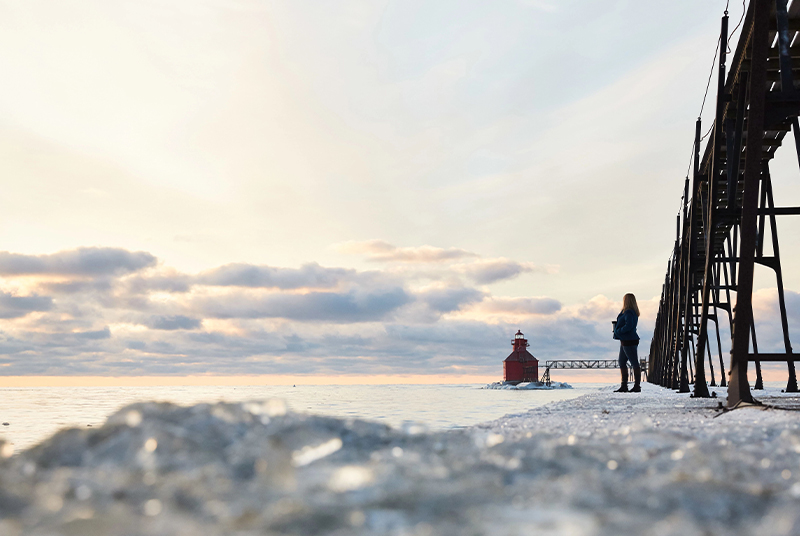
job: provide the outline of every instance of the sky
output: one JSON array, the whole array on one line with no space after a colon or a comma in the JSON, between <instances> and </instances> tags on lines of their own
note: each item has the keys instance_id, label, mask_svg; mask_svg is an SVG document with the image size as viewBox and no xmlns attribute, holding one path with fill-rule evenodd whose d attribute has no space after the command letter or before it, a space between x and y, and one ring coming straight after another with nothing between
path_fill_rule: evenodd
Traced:
<instances>
[{"instance_id":1,"label":"sky","mask_svg":"<svg viewBox=\"0 0 800 536\"><path fill-rule=\"evenodd\" d=\"M0 0L0 177L0 375L6 377L170 377L200 375L259 375L276 378L499 378L514 333L521 328L538 359L615 358L619 350L609 331L625 292L636 293L642 312L640 353L646 355L670 251L694 130L714 54L724 0L658 2L567 0L434 1L90 0L56 2ZM757 272L755 304L762 352L781 345L773 278ZM784 206L800 201L796 156L784 149L772 166L777 204ZM800 319L800 253L783 249L790 322ZM782 244L798 243L799 223L779 221ZM715 93L713 86L702 117L708 126ZM743 8L731 3L732 28Z\"/></svg>"}]
</instances>

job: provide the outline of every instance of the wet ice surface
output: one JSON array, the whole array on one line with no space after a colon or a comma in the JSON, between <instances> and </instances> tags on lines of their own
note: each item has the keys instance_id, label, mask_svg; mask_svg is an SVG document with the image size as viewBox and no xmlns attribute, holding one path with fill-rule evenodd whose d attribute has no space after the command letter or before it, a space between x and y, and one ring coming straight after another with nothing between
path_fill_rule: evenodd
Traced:
<instances>
[{"instance_id":1,"label":"wet ice surface","mask_svg":"<svg viewBox=\"0 0 800 536\"><path fill-rule=\"evenodd\" d=\"M508 413L558 400L576 397L599 388L603 385L581 383L570 389L525 391L511 390L484 390L482 385L375 385L215 386L85 387L26 388L0 388L0 421L9 422L11 426L0 426L0 440L11 441L16 451L24 450L40 442L64 427L100 427L109 415L129 404L146 401L170 402L185 406L201 403L229 402L236 403L250 400L283 399L292 411L343 418L357 418L384 423L399 428L407 419L422 423L433 430L462 428L498 418Z\"/></svg>"},{"instance_id":2,"label":"wet ice surface","mask_svg":"<svg viewBox=\"0 0 800 536\"><path fill-rule=\"evenodd\" d=\"M132 405L116 413L101 428L64 430L32 449L4 460L0 466L0 535L62 535L357 535L362 534L435 535L617 535L800 534L800 412L747 408L721 414L716 399L696 400L646 384L641 394L601 392L545 406L468 429L432 433L411 425L399 431L376 423L288 413L281 402L198 405L191 407L151 403ZM771 390L769 403L791 405L792 401Z\"/></svg>"}]
</instances>

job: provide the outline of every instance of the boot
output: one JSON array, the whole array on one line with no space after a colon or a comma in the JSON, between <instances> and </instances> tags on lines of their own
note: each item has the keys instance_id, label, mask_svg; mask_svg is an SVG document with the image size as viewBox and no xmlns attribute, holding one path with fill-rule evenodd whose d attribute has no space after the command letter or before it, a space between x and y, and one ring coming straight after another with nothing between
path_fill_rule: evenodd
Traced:
<instances>
[{"instance_id":1,"label":"boot","mask_svg":"<svg viewBox=\"0 0 800 536\"><path fill-rule=\"evenodd\" d=\"M630 392L641 392L640 382L641 380L641 369L638 369L634 370L634 385Z\"/></svg>"},{"instance_id":2,"label":"boot","mask_svg":"<svg viewBox=\"0 0 800 536\"><path fill-rule=\"evenodd\" d=\"M621 372L622 379L620 388L614 391L615 392L628 392L628 388L627 384L628 378L628 373L627 369L622 369Z\"/></svg>"}]
</instances>

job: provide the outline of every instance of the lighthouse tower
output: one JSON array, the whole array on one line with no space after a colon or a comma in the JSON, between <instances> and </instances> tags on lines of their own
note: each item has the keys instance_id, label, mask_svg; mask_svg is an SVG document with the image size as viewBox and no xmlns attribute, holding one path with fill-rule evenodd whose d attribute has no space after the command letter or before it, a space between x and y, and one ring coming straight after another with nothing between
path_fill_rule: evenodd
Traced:
<instances>
[{"instance_id":1,"label":"lighthouse tower","mask_svg":"<svg viewBox=\"0 0 800 536\"><path fill-rule=\"evenodd\" d=\"M530 344L519 329L512 341L513 352L504 360L504 381L514 384L525 382L529 382L538 381L538 360L526 349Z\"/></svg>"}]
</instances>

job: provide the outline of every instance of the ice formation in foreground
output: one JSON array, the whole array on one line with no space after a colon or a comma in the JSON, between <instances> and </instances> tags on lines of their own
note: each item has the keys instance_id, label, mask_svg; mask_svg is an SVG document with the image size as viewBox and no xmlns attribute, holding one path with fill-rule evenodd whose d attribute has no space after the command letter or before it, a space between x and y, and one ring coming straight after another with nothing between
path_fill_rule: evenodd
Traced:
<instances>
[{"instance_id":1,"label":"ice formation in foreground","mask_svg":"<svg viewBox=\"0 0 800 536\"><path fill-rule=\"evenodd\" d=\"M515 385L505 382L494 382L485 386L484 389L518 390L540 390L563 389L572 389L572 386L564 382L551 382L550 385L543 382L523 382Z\"/></svg>"},{"instance_id":2,"label":"ice formation in foreground","mask_svg":"<svg viewBox=\"0 0 800 536\"><path fill-rule=\"evenodd\" d=\"M614 535L685 536L767 534L774 536L800 533L800 413L750 408L721 413L715 400L696 400L648 385L640 395L602 392L538 408L470 429L431 433L414 426L399 431L380 424L288 413L280 402L181 406L153 403L132 405L114 414L102 428L64 430L36 447L9 458L9 448L0 447L0 535L178 535L182 536L263 535Z\"/></svg>"}]
</instances>

